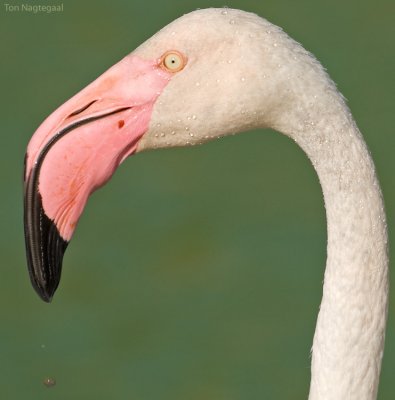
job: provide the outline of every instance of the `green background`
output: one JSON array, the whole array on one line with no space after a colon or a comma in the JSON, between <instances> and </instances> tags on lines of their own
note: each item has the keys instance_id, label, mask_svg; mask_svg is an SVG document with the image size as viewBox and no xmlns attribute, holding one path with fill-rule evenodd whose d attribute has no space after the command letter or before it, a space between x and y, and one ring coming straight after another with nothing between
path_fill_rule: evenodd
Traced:
<instances>
[{"instance_id":1,"label":"green background","mask_svg":"<svg viewBox=\"0 0 395 400\"><path fill-rule=\"evenodd\" d=\"M166 24L182 14L198 8L224 5L224 1L182 0L159 1L115 0L107 1L65 1L63 14L6 13L4 4L0 5L1 152L0 163L1 188L0 293L0 399L75 399L198 400L306 399L309 385L310 350L321 293L326 253L325 213L318 179L304 153L287 138L273 131L257 131L192 148L161 150L134 156L121 167L110 183L92 197L65 256L62 283L51 305L43 303L31 288L25 263L22 217L22 165L26 144L37 126L51 111ZM226 0L227 6L255 12L280 26L319 58L344 94L372 152L384 192L392 242L394 242L395 159L394 112L394 1ZM392 291L386 347L378 399L395 399L395 297ZM42 381L48 376L57 379L56 387L46 388ZM30 1L34 4L60 4L55 1Z\"/></svg>"}]
</instances>

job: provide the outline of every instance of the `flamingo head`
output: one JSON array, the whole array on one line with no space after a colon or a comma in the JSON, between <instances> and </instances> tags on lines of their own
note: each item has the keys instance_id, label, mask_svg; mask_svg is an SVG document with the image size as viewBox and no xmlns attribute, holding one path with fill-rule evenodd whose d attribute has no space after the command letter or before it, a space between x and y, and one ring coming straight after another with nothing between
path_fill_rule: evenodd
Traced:
<instances>
[{"instance_id":1,"label":"flamingo head","mask_svg":"<svg viewBox=\"0 0 395 400\"><path fill-rule=\"evenodd\" d=\"M33 286L43 300L50 301L59 283L63 256L90 194L108 181L120 163L133 153L154 148L199 144L211 139L256 127L269 126L274 127L292 99L285 83L288 79L280 63L284 55L291 60L296 56L282 42L290 39L278 28L254 14L228 9L206 9L187 14L167 26L52 113L35 132L27 148L24 177L25 212L24 217L28 267Z\"/></svg>"}]
</instances>

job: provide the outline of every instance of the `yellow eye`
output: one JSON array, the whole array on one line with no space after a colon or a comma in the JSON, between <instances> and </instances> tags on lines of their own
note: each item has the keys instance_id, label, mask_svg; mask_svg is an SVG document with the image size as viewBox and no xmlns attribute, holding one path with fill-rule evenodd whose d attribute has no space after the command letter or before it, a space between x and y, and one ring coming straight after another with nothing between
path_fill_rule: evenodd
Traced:
<instances>
[{"instance_id":1,"label":"yellow eye","mask_svg":"<svg viewBox=\"0 0 395 400\"><path fill-rule=\"evenodd\" d=\"M186 59L180 52L173 50L165 53L161 58L161 66L170 72L177 72L183 69L186 63Z\"/></svg>"}]
</instances>

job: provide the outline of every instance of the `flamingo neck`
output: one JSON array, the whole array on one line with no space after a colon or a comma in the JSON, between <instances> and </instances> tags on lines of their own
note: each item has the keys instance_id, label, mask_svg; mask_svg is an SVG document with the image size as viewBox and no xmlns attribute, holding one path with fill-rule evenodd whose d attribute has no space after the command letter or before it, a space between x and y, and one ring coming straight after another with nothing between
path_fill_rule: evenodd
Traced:
<instances>
[{"instance_id":1,"label":"flamingo neck","mask_svg":"<svg viewBox=\"0 0 395 400\"><path fill-rule=\"evenodd\" d=\"M387 231L382 197L372 160L361 135L340 95L335 90L326 90L325 98L320 101L315 95L305 99L306 105L299 115L297 127L289 135L301 146L311 160L317 172L322 187L326 210L328 235L327 258L322 299L312 349L312 373L309 400L337 400L341 399L358 400L376 400L384 343L388 296L388 274Z\"/></svg>"}]
</instances>

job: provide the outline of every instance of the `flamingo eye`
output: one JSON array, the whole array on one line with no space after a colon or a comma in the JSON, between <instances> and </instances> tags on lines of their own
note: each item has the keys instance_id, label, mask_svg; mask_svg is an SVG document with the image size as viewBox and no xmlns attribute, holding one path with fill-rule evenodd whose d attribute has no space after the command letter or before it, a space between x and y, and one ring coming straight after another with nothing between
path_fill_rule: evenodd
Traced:
<instances>
[{"instance_id":1,"label":"flamingo eye","mask_svg":"<svg viewBox=\"0 0 395 400\"><path fill-rule=\"evenodd\" d=\"M185 67L186 61L186 59L180 52L173 50L165 53L161 58L160 63L163 68L170 72L177 72L181 70Z\"/></svg>"}]
</instances>

